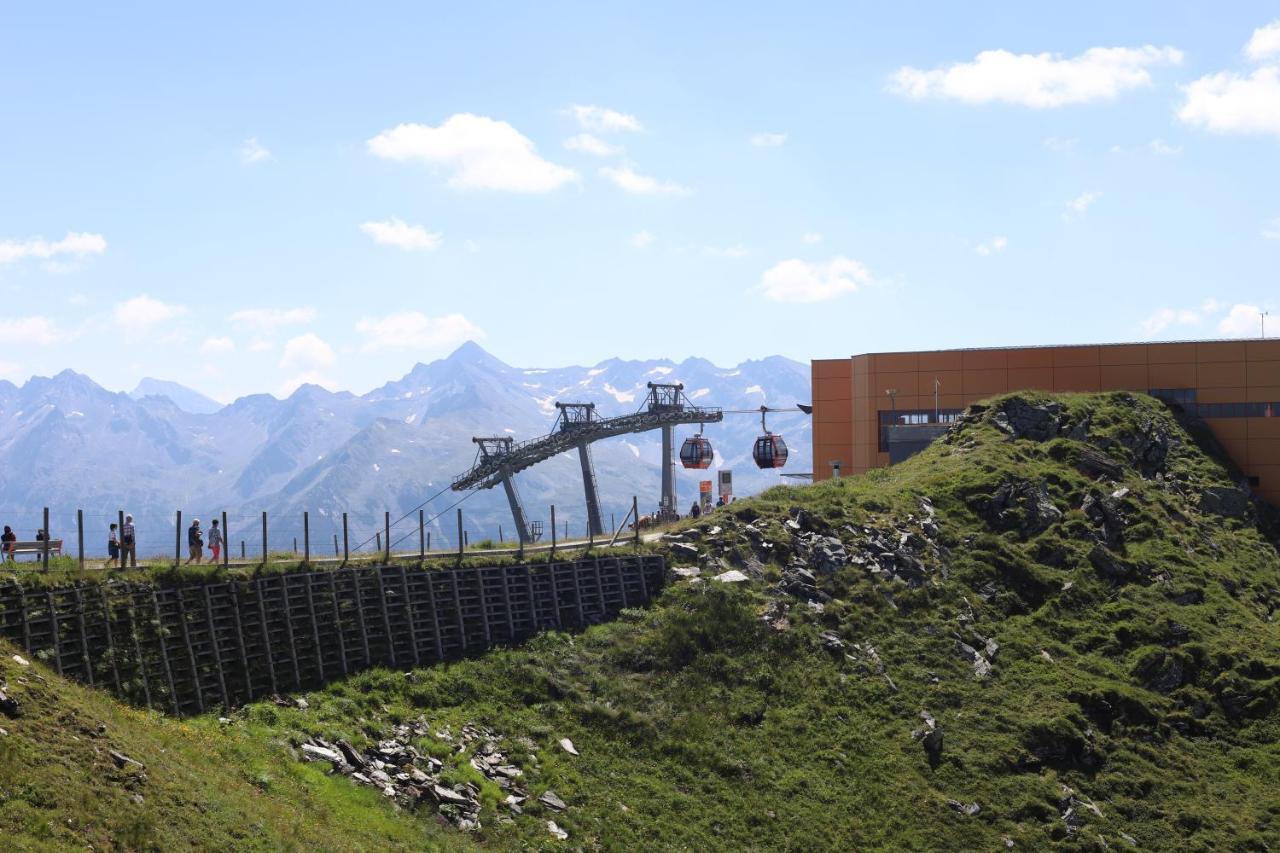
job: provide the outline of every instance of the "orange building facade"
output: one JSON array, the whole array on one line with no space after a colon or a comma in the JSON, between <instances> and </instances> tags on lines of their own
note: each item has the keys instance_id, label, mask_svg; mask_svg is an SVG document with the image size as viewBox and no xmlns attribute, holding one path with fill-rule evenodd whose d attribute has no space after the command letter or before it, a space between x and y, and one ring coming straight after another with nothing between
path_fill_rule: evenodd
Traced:
<instances>
[{"instance_id":1,"label":"orange building facade","mask_svg":"<svg viewBox=\"0 0 1280 853\"><path fill-rule=\"evenodd\" d=\"M1128 390L1151 393L1175 400L1204 419L1247 477L1256 494L1280 506L1280 339L1268 340L1027 347L867 354L812 362L814 479L830 478L833 462L839 461L843 472L854 473L888 465L887 425L931 422L951 420L968 405L993 395L1018 390L1069 392Z\"/></svg>"}]
</instances>

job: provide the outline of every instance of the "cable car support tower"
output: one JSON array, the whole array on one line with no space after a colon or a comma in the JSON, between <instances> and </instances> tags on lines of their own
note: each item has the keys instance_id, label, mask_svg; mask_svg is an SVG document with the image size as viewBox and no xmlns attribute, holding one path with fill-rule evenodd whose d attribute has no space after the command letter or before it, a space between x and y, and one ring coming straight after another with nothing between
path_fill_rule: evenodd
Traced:
<instances>
[{"instance_id":1,"label":"cable car support tower","mask_svg":"<svg viewBox=\"0 0 1280 853\"><path fill-rule=\"evenodd\" d=\"M663 462L660 512L674 513L676 504L675 483L674 428L679 425L722 422L724 412L719 408L695 406L684 394L682 384L647 383L649 392L643 405L636 413L610 418L597 418L593 403L555 403L560 413L551 434L516 444L511 437L473 437L479 448L473 467L455 479L451 488L456 491L491 488L501 483L507 495L517 530L522 542L530 542L529 524L513 480L515 474L549 458L577 449L581 468L590 528L593 535L604 535L599 498L590 449L592 442L621 435L662 429Z\"/></svg>"}]
</instances>

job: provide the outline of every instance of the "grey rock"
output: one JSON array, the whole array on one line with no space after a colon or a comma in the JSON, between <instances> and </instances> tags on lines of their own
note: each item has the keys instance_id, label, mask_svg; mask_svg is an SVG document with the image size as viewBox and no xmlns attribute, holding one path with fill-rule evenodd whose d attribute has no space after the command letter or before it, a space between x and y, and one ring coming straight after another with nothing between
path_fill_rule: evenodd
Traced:
<instances>
[{"instance_id":1,"label":"grey rock","mask_svg":"<svg viewBox=\"0 0 1280 853\"><path fill-rule=\"evenodd\" d=\"M1172 442L1166 429L1153 421L1146 421L1139 430L1124 437L1121 442L1131 453L1135 464L1145 477L1150 478L1163 471Z\"/></svg>"},{"instance_id":2,"label":"grey rock","mask_svg":"<svg viewBox=\"0 0 1280 853\"><path fill-rule=\"evenodd\" d=\"M1093 477L1104 477L1112 481L1122 479L1124 472L1124 464L1094 447L1085 446L1080 449L1076 464L1077 468L1087 475Z\"/></svg>"},{"instance_id":3,"label":"grey rock","mask_svg":"<svg viewBox=\"0 0 1280 853\"><path fill-rule=\"evenodd\" d=\"M11 718L16 718L21 716L22 712L21 705L17 700L10 696L2 689L0 689L0 712Z\"/></svg>"},{"instance_id":4,"label":"grey rock","mask_svg":"<svg viewBox=\"0 0 1280 853\"><path fill-rule=\"evenodd\" d=\"M551 790L548 790L537 798L542 804L554 810L561 811L567 809L567 804Z\"/></svg>"},{"instance_id":5,"label":"grey rock","mask_svg":"<svg viewBox=\"0 0 1280 853\"><path fill-rule=\"evenodd\" d=\"M1187 677L1183 663L1176 655L1162 651L1154 654L1143 662L1136 673L1146 688L1166 695L1186 683Z\"/></svg>"},{"instance_id":6,"label":"grey rock","mask_svg":"<svg viewBox=\"0 0 1280 853\"><path fill-rule=\"evenodd\" d=\"M1062 513L1053 503L1049 495L1047 485L1044 481L1008 481L1001 484L981 508L984 518L998 528L1019 530L1024 537L1040 533L1061 519Z\"/></svg>"},{"instance_id":7,"label":"grey rock","mask_svg":"<svg viewBox=\"0 0 1280 853\"><path fill-rule=\"evenodd\" d=\"M922 740L922 745L931 767L936 768L941 760L943 748L943 731L940 726L936 726L925 734Z\"/></svg>"},{"instance_id":8,"label":"grey rock","mask_svg":"<svg viewBox=\"0 0 1280 853\"><path fill-rule=\"evenodd\" d=\"M1036 441L1045 441L1058 436L1062 410L1062 405L1052 401L1035 407L1020 397L1014 397L1005 401L991 421L1001 430L1016 438L1025 438Z\"/></svg>"},{"instance_id":9,"label":"grey rock","mask_svg":"<svg viewBox=\"0 0 1280 853\"><path fill-rule=\"evenodd\" d=\"M455 791L437 784L431 786L430 792L437 802L443 805L449 804L456 805L465 805L471 802L469 798Z\"/></svg>"},{"instance_id":10,"label":"grey rock","mask_svg":"<svg viewBox=\"0 0 1280 853\"><path fill-rule=\"evenodd\" d=\"M1203 512L1228 518L1244 519L1251 514L1251 502L1248 494L1237 488L1221 487L1212 487L1202 490L1199 502L1199 510Z\"/></svg>"},{"instance_id":11,"label":"grey rock","mask_svg":"<svg viewBox=\"0 0 1280 853\"><path fill-rule=\"evenodd\" d=\"M738 570L734 569L715 576L714 580L721 583L740 583L749 581L749 576Z\"/></svg>"},{"instance_id":12,"label":"grey rock","mask_svg":"<svg viewBox=\"0 0 1280 853\"><path fill-rule=\"evenodd\" d=\"M330 748L309 743L304 743L301 748L304 759L308 761L325 761L334 764L340 764L344 763L344 759L340 752Z\"/></svg>"},{"instance_id":13,"label":"grey rock","mask_svg":"<svg viewBox=\"0 0 1280 853\"><path fill-rule=\"evenodd\" d=\"M1120 509L1118 495L1122 498L1128 491L1122 489L1110 496L1104 496L1092 491L1086 495L1082 504L1082 510L1089 519L1099 526L1101 540L1110 548L1115 549L1121 547L1124 541L1124 530L1127 523Z\"/></svg>"},{"instance_id":14,"label":"grey rock","mask_svg":"<svg viewBox=\"0 0 1280 853\"><path fill-rule=\"evenodd\" d=\"M128 766L143 768L143 764L115 750L109 750L108 753L118 768L123 769Z\"/></svg>"},{"instance_id":15,"label":"grey rock","mask_svg":"<svg viewBox=\"0 0 1280 853\"><path fill-rule=\"evenodd\" d=\"M344 740L338 740L335 745L337 749L341 754L343 759L354 768L363 770L367 766L367 762L351 744Z\"/></svg>"},{"instance_id":16,"label":"grey rock","mask_svg":"<svg viewBox=\"0 0 1280 853\"><path fill-rule=\"evenodd\" d=\"M1122 582L1126 582L1137 578L1140 573L1137 567L1131 565L1119 559L1101 544L1096 544L1090 551L1088 555L1089 562L1099 574L1109 579Z\"/></svg>"},{"instance_id":17,"label":"grey rock","mask_svg":"<svg viewBox=\"0 0 1280 853\"><path fill-rule=\"evenodd\" d=\"M678 542L673 542L668 546L673 554L696 560L699 554L699 549L695 546L690 544Z\"/></svg>"},{"instance_id":18,"label":"grey rock","mask_svg":"<svg viewBox=\"0 0 1280 853\"><path fill-rule=\"evenodd\" d=\"M825 650L832 652L841 652L845 647L845 643L839 636L829 631L825 631L820 634L820 639Z\"/></svg>"}]
</instances>

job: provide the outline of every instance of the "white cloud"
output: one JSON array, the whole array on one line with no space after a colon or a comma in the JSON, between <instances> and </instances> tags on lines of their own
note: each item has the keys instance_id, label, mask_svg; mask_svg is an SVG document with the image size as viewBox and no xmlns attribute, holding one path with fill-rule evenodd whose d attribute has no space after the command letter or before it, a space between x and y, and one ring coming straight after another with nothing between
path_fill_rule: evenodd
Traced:
<instances>
[{"instance_id":1,"label":"white cloud","mask_svg":"<svg viewBox=\"0 0 1280 853\"><path fill-rule=\"evenodd\" d=\"M821 243L824 238L821 233L813 232L804 234L801 239L805 244L814 245Z\"/></svg>"},{"instance_id":2,"label":"white cloud","mask_svg":"<svg viewBox=\"0 0 1280 853\"><path fill-rule=\"evenodd\" d=\"M1203 77L1182 88L1186 99L1178 112L1179 120L1218 133L1263 133L1280 135L1280 66L1267 66L1256 69L1248 77L1231 72L1221 72Z\"/></svg>"},{"instance_id":3,"label":"white cloud","mask_svg":"<svg viewBox=\"0 0 1280 853\"><path fill-rule=\"evenodd\" d=\"M388 350L415 350L438 351L450 350L469 340L479 340L485 337L484 331L462 315L457 313L436 317L430 317L415 310L385 315L380 318L364 318L357 322L355 330L367 338L361 349L365 351Z\"/></svg>"},{"instance_id":4,"label":"white cloud","mask_svg":"<svg viewBox=\"0 0 1280 853\"><path fill-rule=\"evenodd\" d=\"M653 242L654 238L652 234L646 230L642 230L631 237L630 242L633 247L639 249L644 249L650 246Z\"/></svg>"},{"instance_id":5,"label":"white cloud","mask_svg":"<svg viewBox=\"0 0 1280 853\"><path fill-rule=\"evenodd\" d=\"M1180 309L1162 308L1143 320L1140 324L1145 338L1152 338L1174 325L1183 326L1198 325L1203 321L1200 312L1188 309Z\"/></svg>"},{"instance_id":6,"label":"white cloud","mask_svg":"<svg viewBox=\"0 0 1280 853\"><path fill-rule=\"evenodd\" d=\"M1263 237L1270 240L1280 240L1280 216L1265 222L1261 232Z\"/></svg>"},{"instance_id":7,"label":"white cloud","mask_svg":"<svg viewBox=\"0 0 1280 853\"><path fill-rule=\"evenodd\" d=\"M745 257L748 253L748 249L741 244L736 244L731 246L723 247L708 246L703 248L703 254L712 257L738 258Z\"/></svg>"},{"instance_id":8,"label":"white cloud","mask_svg":"<svg viewBox=\"0 0 1280 853\"><path fill-rule=\"evenodd\" d=\"M600 174L622 189L633 194L652 195L686 195L691 191L682 185L669 181L662 181L653 177L640 174L628 166L621 167L604 167L600 169Z\"/></svg>"},{"instance_id":9,"label":"white cloud","mask_svg":"<svg viewBox=\"0 0 1280 853\"><path fill-rule=\"evenodd\" d=\"M55 323L45 316L38 316L24 317L0 317L0 340L7 346L34 345L52 345L67 339L69 335L57 327Z\"/></svg>"},{"instance_id":10,"label":"white cloud","mask_svg":"<svg viewBox=\"0 0 1280 853\"><path fill-rule=\"evenodd\" d=\"M1147 146L1152 153L1162 156L1174 156L1182 153L1182 146L1174 146L1167 143L1163 139L1155 138Z\"/></svg>"},{"instance_id":11,"label":"white cloud","mask_svg":"<svg viewBox=\"0 0 1280 853\"><path fill-rule=\"evenodd\" d=\"M949 98L972 104L1002 102L1036 108L1046 108L1112 99L1127 90L1150 85L1149 66L1181 63L1182 53L1174 48L1148 45L1139 48L1095 47L1069 59L1053 54L1016 54L1001 49L983 51L972 60L928 71L905 65L890 76L890 91L912 99L931 97Z\"/></svg>"},{"instance_id":12,"label":"white cloud","mask_svg":"<svg viewBox=\"0 0 1280 853\"><path fill-rule=\"evenodd\" d=\"M571 105L565 112L573 117L583 129L598 132L637 132L644 129L636 116L593 105Z\"/></svg>"},{"instance_id":13,"label":"white cloud","mask_svg":"<svg viewBox=\"0 0 1280 853\"><path fill-rule=\"evenodd\" d=\"M239 152L242 163L246 165L252 165L262 162L271 158L271 152L264 146L260 143L256 137L249 137L241 144Z\"/></svg>"},{"instance_id":14,"label":"white cloud","mask_svg":"<svg viewBox=\"0 0 1280 853\"><path fill-rule=\"evenodd\" d=\"M113 311L114 322L117 328L136 334L146 333L155 327L175 319L188 311L185 306L161 302L144 294L117 304Z\"/></svg>"},{"instance_id":15,"label":"white cloud","mask_svg":"<svg viewBox=\"0 0 1280 853\"><path fill-rule=\"evenodd\" d=\"M989 240L976 245L974 249L976 253L983 256L987 256L1001 252L1007 247L1007 239L1003 236L995 236Z\"/></svg>"},{"instance_id":16,"label":"white cloud","mask_svg":"<svg viewBox=\"0 0 1280 853\"><path fill-rule=\"evenodd\" d=\"M547 161L538 155L534 143L506 122L472 114L454 114L438 127L406 123L382 132L368 141L368 150L376 156L396 161L419 161L451 170L448 184L456 188L497 190L531 193L549 192L578 179L577 172Z\"/></svg>"},{"instance_id":17,"label":"white cloud","mask_svg":"<svg viewBox=\"0 0 1280 853\"><path fill-rule=\"evenodd\" d=\"M50 242L38 237L20 241L4 240L0 242L0 264L16 262L27 258L52 259L63 256L82 257L105 252L107 245L105 238L99 234L76 232L69 232L61 240Z\"/></svg>"},{"instance_id":18,"label":"white cloud","mask_svg":"<svg viewBox=\"0 0 1280 853\"><path fill-rule=\"evenodd\" d=\"M360 230L381 245L394 246L404 250L435 250L441 243L442 237L441 233L430 232L420 225L411 225L396 217L383 221L371 221L363 223L359 226Z\"/></svg>"},{"instance_id":19,"label":"white cloud","mask_svg":"<svg viewBox=\"0 0 1280 853\"><path fill-rule=\"evenodd\" d=\"M563 144L566 149L578 151L600 157L618 156L623 150L620 146L614 145L603 140L598 137L588 133L582 133L565 140Z\"/></svg>"},{"instance_id":20,"label":"white cloud","mask_svg":"<svg viewBox=\"0 0 1280 853\"><path fill-rule=\"evenodd\" d=\"M766 270L756 289L771 301L794 303L810 303L828 300L857 289L872 282L871 274L863 264L840 255L825 263L812 263L797 259L785 260Z\"/></svg>"},{"instance_id":21,"label":"white cloud","mask_svg":"<svg viewBox=\"0 0 1280 853\"><path fill-rule=\"evenodd\" d=\"M19 377L20 365L15 362L4 360L0 360L0 377L15 380Z\"/></svg>"},{"instance_id":22,"label":"white cloud","mask_svg":"<svg viewBox=\"0 0 1280 853\"><path fill-rule=\"evenodd\" d=\"M1235 304L1218 323L1218 330L1221 334L1231 337L1260 337L1262 329L1261 309L1258 305L1242 304Z\"/></svg>"},{"instance_id":23,"label":"white cloud","mask_svg":"<svg viewBox=\"0 0 1280 853\"><path fill-rule=\"evenodd\" d=\"M285 346L279 366L287 370L316 371L331 366L335 361L335 355L331 346L315 334L310 332L289 339Z\"/></svg>"},{"instance_id":24,"label":"white cloud","mask_svg":"<svg viewBox=\"0 0 1280 853\"><path fill-rule=\"evenodd\" d=\"M1245 48L1245 56L1254 61L1261 61L1273 56L1280 55L1280 19L1255 30Z\"/></svg>"},{"instance_id":25,"label":"white cloud","mask_svg":"<svg viewBox=\"0 0 1280 853\"><path fill-rule=\"evenodd\" d=\"M248 350L255 353L271 351L274 347L274 342L266 339L255 339L248 345Z\"/></svg>"},{"instance_id":26,"label":"white cloud","mask_svg":"<svg viewBox=\"0 0 1280 853\"><path fill-rule=\"evenodd\" d=\"M1063 214L1063 219L1067 222L1072 222L1081 218L1085 215L1089 207L1101 197L1101 192L1095 191L1086 191L1067 202Z\"/></svg>"},{"instance_id":27,"label":"white cloud","mask_svg":"<svg viewBox=\"0 0 1280 853\"><path fill-rule=\"evenodd\" d=\"M1048 137L1042 141L1042 145L1047 149L1059 153L1065 153L1074 151L1078 145L1078 139L1074 138L1070 138Z\"/></svg>"},{"instance_id":28,"label":"white cloud","mask_svg":"<svg viewBox=\"0 0 1280 853\"><path fill-rule=\"evenodd\" d=\"M317 314L314 308L304 307L291 309L247 309L235 312L229 318L230 322L238 327L262 334L270 334L283 327L311 322L316 318Z\"/></svg>"},{"instance_id":29,"label":"white cloud","mask_svg":"<svg viewBox=\"0 0 1280 853\"><path fill-rule=\"evenodd\" d=\"M219 337L210 337L205 339L200 348L201 354L223 354L235 351L235 345L231 338L224 336Z\"/></svg>"},{"instance_id":30,"label":"white cloud","mask_svg":"<svg viewBox=\"0 0 1280 853\"><path fill-rule=\"evenodd\" d=\"M754 134L749 138L750 144L759 147L775 147L782 146L787 141L788 133L777 133L763 132Z\"/></svg>"}]
</instances>

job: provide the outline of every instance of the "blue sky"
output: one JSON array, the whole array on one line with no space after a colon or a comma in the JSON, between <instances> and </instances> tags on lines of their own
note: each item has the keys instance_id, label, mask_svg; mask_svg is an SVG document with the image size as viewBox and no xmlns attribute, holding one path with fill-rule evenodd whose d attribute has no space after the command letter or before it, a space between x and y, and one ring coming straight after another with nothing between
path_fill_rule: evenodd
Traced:
<instances>
[{"instance_id":1,"label":"blue sky","mask_svg":"<svg viewBox=\"0 0 1280 853\"><path fill-rule=\"evenodd\" d=\"M592 4L566 5L371 3L349 6L261 4L71 4L8 4L0 21L0 377L18 381L70 367L121 390L147 375L180 381L224 401L255 390L286 394L302 380L362 392L471 338L521 367L698 354L723 365L777 353L803 360L893 349L1258 335L1258 309L1276 310L1268 335L1280 334L1280 7L1274 3L878 4Z\"/></svg>"}]
</instances>

